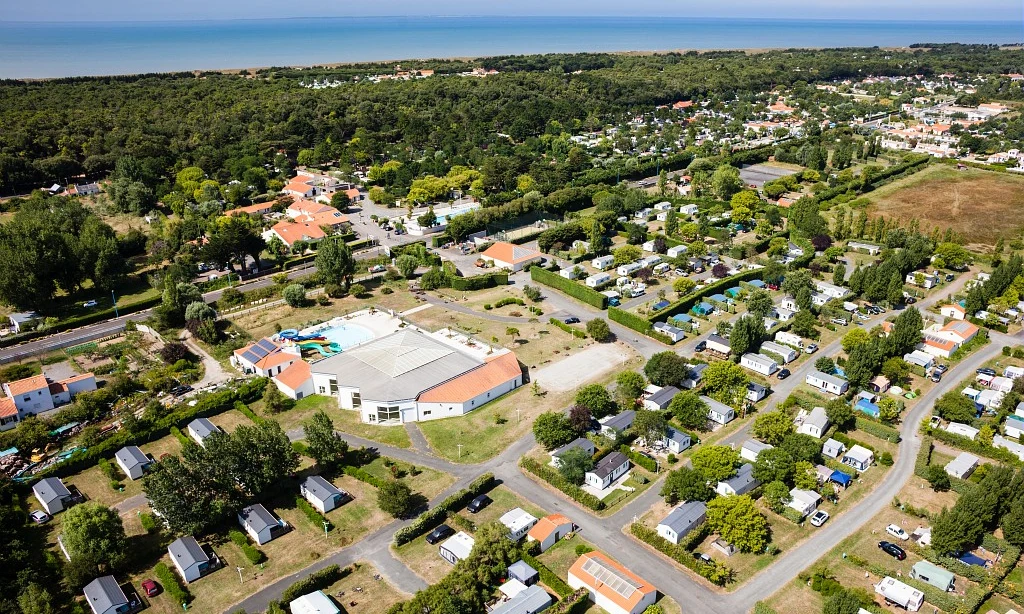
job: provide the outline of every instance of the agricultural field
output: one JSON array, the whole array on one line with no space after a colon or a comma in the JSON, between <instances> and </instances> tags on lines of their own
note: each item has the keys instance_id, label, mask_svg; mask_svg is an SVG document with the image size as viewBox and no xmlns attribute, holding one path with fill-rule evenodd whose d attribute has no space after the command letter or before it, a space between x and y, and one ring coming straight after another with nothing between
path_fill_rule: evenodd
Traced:
<instances>
[{"instance_id":1,"label":"agricultural field","mask_svg":"<svg viewBox=\"0 0 1024 614\"><path fill-rule=\"evenodd\" d=\"M918 173L872 192L868 197L871 202L868 213L906 221L919 220L923 229L932 227L949 228L964 235L968 243L976 245L993 245L999 237L1007 239L1017 235L1024 225L1024 219L1019 214L1024 202L1024 178L1010 174L972 169L960 170L942 165L932 165Z\"/></svg>"}]
</instances>

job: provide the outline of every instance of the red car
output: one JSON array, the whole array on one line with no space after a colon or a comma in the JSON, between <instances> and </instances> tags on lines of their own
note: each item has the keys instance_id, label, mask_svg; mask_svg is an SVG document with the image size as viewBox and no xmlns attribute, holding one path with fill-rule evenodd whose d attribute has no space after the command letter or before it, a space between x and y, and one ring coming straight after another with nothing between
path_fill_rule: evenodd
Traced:
<instances>
[{"instance_id":1,"label":"red car","mask_svg":"<svg viewBox=\"0 0 1024 614\"><path fill-rule=\"evenodd\" d=\"M142 581L141 586L145 594L149 597L153 597L160 593L160 589L156 582L150 579Z\"/></svg>"}]
</instances>

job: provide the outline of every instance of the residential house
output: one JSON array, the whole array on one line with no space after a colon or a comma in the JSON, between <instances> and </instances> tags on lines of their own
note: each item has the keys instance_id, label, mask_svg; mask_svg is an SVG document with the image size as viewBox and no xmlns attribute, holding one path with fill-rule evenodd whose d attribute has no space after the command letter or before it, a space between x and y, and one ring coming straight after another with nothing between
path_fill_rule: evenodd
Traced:
<instances>
[{"instance_id":1,"label":"residential house","mask_svg":"<svg viewBox=\"0 0 1024 614\"><path fill-rule=\"evenodd\" d=\"M800 356L799 352L789 346L771 341L766 341L761 344L760 352L770 352L779 356L785 365L795 360Z\"/></svg>"},{"instance_id":2,"label":"residential house","mask_svg":"<svg viewBox=\"0 0 1024 614\"><path fill-rule=\"evenodd\" d=\"M1004 429L1006 436L1020 440L1023 432L1024 434L1024 418L1017 415L1012 415L1007 417L1004 423Z\"/></svg>"},{"instance_id":3,"label":"residential house","mask_svg":"<svg viewBox=\"0 0 1024 614\"><path fill-rule=\"evenodd\" d=\"M918 286L925 289L929 289L937 285L939 281L937 277L929 273L919 271L908 273L905 278L905 283Z\"/></svg>"},{"instance_id":4,"label":"residential house","mask_svg":"<svg viewBox=\"0 0 1024 614\"><path fill-rule=\"evenodd\" d=\"M657 332L666 336L674 343L685 339L685 334L683 330L664 322L657 322L653 325L653 329Z\"/></svg>"},{"instance_id":5,"label":"residential house","mask_svg":"<svg viewBox=\"0 0 1024 614\"><path fill-rule=\"evenodd\" d=\"M349 217L330 207L330 210L314 214L302 214L291 221L285 220L278 222L262 233L263 240L270 242L275 238L279 240L290 249L295 249L296 242L316 243L331 235L339 234L350 222Z\"/></svg>"},{"instance_id":6,"label":"residential house","mask_svg":"<svg viewBox=\"0 0 1024 614\"><path fill-rule=\"evenodd\" d=\"M732 421L735 417L735 411L730 407L712 398L703 395L699 398L708 406L708 418L718 424L725 425Z\"/></svg>"},{"instance_id":7,"label":"residential house","mask_svg":"<svg viewBox=\"0 0 1024 614\"><path fill-rule=\"evenodd\" d=\"M967 479L974 471L977 468L980 461L979 457L966 452L961 452L957 457L945 465L945 469L946 473L953 477L961 479Z\"/></svg>"},{"instance_id":8,"label":"residential house","mask_svg":"<svg viewBox=\"0 0 1024 614\"><path fill-rule=\"evenodd\" d=\"M691 437L686 433L667 426L664 438L660 442L671 454L679 454L688 449L691 445Z\"/></svg>"},{"instance_id":9,"label":"residential house","mask_svg":"<svg viewBox=\"0 0 1024 614\"><path fill-rule=\"evenodd\" d=\"M723 496L740 495L746 494L757 487L760 483L752 476L753 465L749 463L743 463L738 469L736 475L723 481L719 481L716 486L715 490L718 494Z\"/></svg>"},{"instance_id":10,"label":"residential house","mask_svg":"<svg viewBox=\"0 0 1024 614\"><path fill-rule=\"evenodd\" d=\"M920 347L925 352L937 357L949 358L955 351L974 338L980 330L977 326L968 321L954 320L941 327L936 324L923 331L923 342Z\"/></svg>"},{"instance_id":11,"label":"residential house","mask_svg":"<svg viewBox=\"0 0 1024 614\"><path fill-rule=\"evenodd\" d=\"M1007 439L1001 435L995 435L993 438L993 447L1005 449L1018 457L1022 461L1024 461L1024 445Z\"/></svg>"},{"instance_id":12,"label":"residential house","mask_svg":"<svg viewBox=\"0 0 1024 614\"><path fill-rule=\"evenodd\" d=\"M300 596L293 600L288 605L288 609L291 614L340 614L340 610L333 600L329 597L321 590L316 591Z\"/></svg>"},{"instance_id":13,"label":"residential house","mask_svg":"<svg viewBox=\"0 0 1024 614\"><path fill-rule=\"evenodd\" d=\"M830 422L823 407L814 407L810 413L805 416L796 431L820 439L828 429Z\"/></svg>"},{"instance_id":14,"label":"residential house","mask_svg":"<svg viewBox=\"0 0 1024 614\"><path fill-rule=\"evenodd\" d=\"M509 538L513 541L518 541L539 521L536 517L517 507L504 514L500 517L500 522L508 528L509 532Z\"/></svg>"},{"instance_id":15,"label":"residential house","mask_svg":"<svg viewBox=\"0 0 1024 614\"><path fill-rule=\"evenodd\" d=\"M783 297L776 307L776 311L781 308L795 314L795 313L800 311L800 308L797 304L795 298L791 297Z\"/></svg>"},{"instance_id":16,"label":"residential house","mask_svg":"<svg viewBox=\"0 0 1024 614\"><path fill-rule=\"evenodd\" d=\"M631 428L637 413L633 410L627 410L613 416L605 418L600 421L602 434L613 437L616 432L624 431Z\"/></svg>"},{"instance_id":17,"label":"residential house","mask_svg":"<svg viewBox=\"0 0 1024 614\"><path fill-rule=\"evenodd\" d=\"M553 601L551 596L540 586L534 585L518 590L505 601L496 604L489 614L537 614L547 609ZM519 585L518 581L511 580L498 587L500 591L508 595L507 591L514 582Z\"/></svg>"},{"instance_id":18,"label":"residential house","mask_svg":"<svg viewBox=\"0 0 1024 614\"><path fill-rule=\"evenodd\" d=\"M40 320L41 316L35 312L17 312L9 315L8 318L11 328L14 333L22 333L34 327Z\"/></svg>"},{"instance_id":19,"label":"residential house","mask_svg":"<svg viewBox=\"0 0 1024 614\"><path fill-rule=\"evenodd\" d=\"M269 201L235 208L225 211L223 215L229 217L236 215L250 215L263 216L271 213L276 201Z\"/></svg>"},{"instance_id":20,"label":"residential house","mask_svg":"<svg viewBox=\"0 0 1024 614\"><path fill-rule=\"evenodd\" d=\"M116 452L115 456L115 460L125 475L132 480L136 480L142 478L145 470L154 462L153 458L146 454L137 446L125 446Z\"/></svg>"},{"instance_id":21,"label":"residential house","mask_svg":"<svg viewBox=\"0 0 1024 614\"><path fill-rule=\"evenodd\" d=\"M762 354L756 354L748 353L741 356L740 365L745 368L767 377L771 376L775 372L780 368L774 360Z\"/></svg>"},{"instance_id":22,"label":"residential house","mask_svg":"<svg viewBox=\"0 0 1024 614\"><path fill-rule=\"evenodd\" d=\"M774 338L776 343L772 344L782 347L790 347L800 349L802 349L803 345L802 338L796 334L784 331L780 331L776 333ZM761 347L765 347L763 343Z\"/></svg>"},{"instance_id":23,"label":"residential house","mask_svg":"<svg viewBox=\"0 0 1024 614\"><path fill-rule=\"evenodd\" d=\"M695 528L705 521L707 508L705 503L700 501L689 501L678 506L660 521L656 528L658 534L669 542L676 544Z\"/></svg>"},{"instance_id":24,"label":"residential house","mask_svg":"<svg viewBox=\"0 0 1024 614\"><path fill-rule=\"evenodd\" d=\"M560 463L560 457L569 450L576 449L581 449L591 456L595 455L596 447L593 442L588 439L580 437L565 445L550 452L551 461L551 465L557 468Z\"/></svg>"},{"instance_id":25,"label":"residential house","mask_svg":"<svg viewBox=\"0 0 1024 614\"><path fill-rule=\"evenodd\" d=\"M698 211L698 206L695 204L682 205L679 210L681 214L693 217L697 215Z\"/></svg>"},{"instance_id":26,"label":"residential house","mask_svg":"<svg viewBox=\"0 0 1024 614\"><path fill-rule=\"evenodd\" d=\"M669 258L678 258L684 256L687 252L689 248L685 245L677 245L679 246L674 246L667 249L666 254Z\"/></svg>"},{"instance_id":27,"label":"residential house","mask_svg":"<svg viewBox=\"0 0 1024 614\"><path fill-rule=\"evenodd\" d=\"M97 388L94 374L89 372L54 382L42 374L2 384L2 391L6 396L0 398L0 431L14 428L20 420L71 402L74 397L83 392L93 391Z\"/></svg>"},{"instance_id":28,"label":"residential house","mask_svg":"<svg viewBox=\"0 0 1024 614\"><path fill-rule=\"evenodd\" d=\"M220 433L224 432L219 427L215 425L207 418L196 418L187 425L186 430L189 436L198 444L204 447L204 440L215 433Z\"/></svg>"},{"instance_id":29,"label":"residential house","mask_svg":"<svg viewBox=\"0 0 1024 614\"><path fill-rule=\"evenodd\" d=\"M216 556L211 557L209 553L202 547L191 534L177 539L168 546L169 557L180 575L186 583L195 581L217 569L221 563Z\"/></svg>"},{"instance_id":30,"label":"residential house","mask_svg":"<svg viewBox=\"0 0 1024 614\"><path fill-rule=\"evenodd\" d=\"M628 458L620 452L616 451L607 455L595 464L593 469L585 474L585 483L599 490L607 488L629 470L630 466L630 462Z\"/></svg>"},{"instance_id":31,"label":"residential house","mask_svg":"<svg viewBox=\"0 0 1024 614\"><path fill-rule=\"evenodd\" d=\"M600 256L594 259L591 263L592 267L600 271L606 270L612 267L614 262L614 256L610 255Z\"/></svg>"},{"instance_id":32,"label":"residential house","mask_svg":"<svg viewBox=\"0 0 1024 614\"><path fill-rule=\"evenodd\" d=\"M567 578L569 586L574 589L586 588L590 594L590 599L608 614L640 614L657 600L657 591L654 586L600 552L594 551L582 555L568 570Z\"/></svg>"},{"instance_id":33,"label":"residential house","mask_svg":"<svg viewBox=\"0 0 1024 614\"><path fill-rule=\"evenodd\" d=\"M851 241L846 245L853 250L859 250L867 252L869 255L874 256L881 252L881 246L867 243Z\"/></svg>"},{"instance_id":34,"label":"residential house","mask_svg":"<svg viewBox=\"0 0 1024 614\"><path fill-rule=\"evenodd\" d=\"M855 445L847 451L842 458L841 462L860 471L864 471L868 469L874 461L873 454L871 451L859 445Z\"/></svg>"},{"instance_id":35,"label":"residential house","mask_svg":"<svg viewBox=\"0 0 1024 614\"><path fill-rule=\"evenodd\" d=\"M787 506L797 511L803 517L805 517L816 509L821 500L821 496L816 492L797 488L793 488L790 492L790 501Z\"/></svg>"},{"instance_id":36,"label":"residential house","mask_svg":"<svg viewBox=\"0 0 1024 614\"><path fill-rule=\"evenodd\" d=\"M716 334L711 334L705 342L707 350L723 355L728 355L731 351L731 346L728 340Z\"/></svg>"},{"instance_id":37,"label":"residential house","mask_svg":"<svg viewBox=\"0 0 1024 614\"><path fill-rule=\"evenodd\" d=\"M957 303L952 303L950 304L942 305L940 308L940 313L943 317L955 320L966 320L966 312L963 306Z\"/></svg>"},{"instance_id":38,"label":"residential house","mask_svg":"<svg viewBox=\"0 0 1024 614\"><path fill-rule=\"evenodd\" d=\"M840 377L815 370L806 376L805 381L807 384L824 392L839 396L845 394L849 387L849 383Z\"/></svg>"},{"instance_id":39,"label":"residential house","mask_svg":"<svg viewBox=\"0 0 1024 614\"><path fill-rule=\"evenodd\" d=\"M439 546L439 553L441 557L453 565L469 557L475 542L473 538L463 531L460 531L446 540Z\"/></svg>"},{"instance_id":40,"label":"residential house","mask_svg":"<svg viewBox=\"0 0 1024 614\"><path fill-rule=\"evenodd\" d=\"M741 458L752 463L756 461L759 454L764 450L773 449L774 446L754 439L748 439L741 445L740 456Z\"/></svg>"},{"instance_id":41,"label":"residential house","mask_svg":"<svg viewBox=\"0 0 1024 614\"><path fill-rule=\"evenodd\" d=\"M238 513L237 517L240 524L254 541L259 545L267 543L288 531L290 527L285 521L277 518L261 504L254 504L244 508Z\"/></svg>"},{"instance_id":42,"label":"residential house","mask_svg":"<svg viewBox=\"0 0 1024 614\"><path fill-rule=\"evenodd\" d=\"M312 475L303 480L300 484L300 494L315 508L323 515L339 507L352 497L349 494L339 489L328 480L319 475Z\"/></svg>"},{"instance_id":43,"label":"residential house","mask_svg":"<svg viewBox=\"0 0 1024 614\"><path fill-rule=\"evenodd\" d=\"M968 438L968 439L975 440L980 431L975 427L965 424L957 422L950 422L944 427L946 431L953 434Z\"/></svg>"},{"instance_id":44,"label":"residential house","mask_svg":"<svg viewBox=\"0 0 1024 614\"><path fill-rule=\"evenodd\" d=\"M570 519L561 514L552 514L542 518L528 531L527 536L530 541L535 541L539 543L541 553L545 552L556 543L574 531L575 526Z\"/></svg>"},{"instance_id":45,"label":"residential house","mask_svg":"<svg viewBox=\"0 0 1024 614\"><path fill-rule=\"evenodd\" d=\"M142 604L130 602L113 575L100 576L85 586L83 590L86 601L94 614L123 614Z\"/></svg>"},{"instance_id":46,"label":"residential house","mask_svg":"<svg viewBox=\"0 0 1024 614\"><path fill-rule=\"evenodd\" d=\"M643 404L646 409L654 411L661 411L667 409L672 400L680 390L674 386L666 386L660 388L645 398Z\"/></svg>"},{"instance_id":47,"label":"residential house","mask_svg":"<svg viewBox=\"0 0 1024 614\"><path fill-rule=\"evenodd\" d=\"M830 437L823 445L822 450L822 454L828 458L837 459L841 456L846 449L844 444Z\"/></svg>"},{"instance_id":48,"label":"residential house","mask_svg":"<svg viewBox=\"0 0 1024 614\"><path fill-rule=\"evenodd\" d=\"M72 494L69 489L65 486L61 479L56 477L49 477L39 480L33 487L33 492L35 497L46 512L52 516L70 507L72 500Z\"/></svg>"},{"instance_id":49,"label":"residential house","mask_svg":"<svg viewBox=\"0 0 1024 614\"><path fill-rule=\"evenodd\" d=\"M746 387L747 391L745 397L748 402L753 403L758 402L767 396L768 392L768 388L754 382L749 382Z\"/></svg>"},{"instance_id":50,"label":"residential house","mask_svg":"<svg viewBox=\"0 0 1024 614\"><path fill-rule=\"evenodd\" d=\"M506 242L496 242L480 254L480 258L496 267L518 272L528 265L543 262L543 254L538 251L522 246Z\"/></svg>"}]
</instances>

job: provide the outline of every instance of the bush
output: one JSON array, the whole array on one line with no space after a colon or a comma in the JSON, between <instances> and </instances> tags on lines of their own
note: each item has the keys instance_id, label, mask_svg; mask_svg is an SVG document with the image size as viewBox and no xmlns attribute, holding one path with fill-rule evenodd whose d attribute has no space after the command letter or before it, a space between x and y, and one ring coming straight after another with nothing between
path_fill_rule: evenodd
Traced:
<instances>
[{"instance_id":1,"label":"bush","mask_svg":"<svg viewBox=\"0 0 1024 614\"><path fill-rule=\"evenodd\" d=\"M884 451L879 457L879 463L883 466L889 467L893 465L894 461L892 455L888 451Z\"/></svg>"},{"instance_id":2,"label":"bush","mask_svg":"<svg viewBox=\"0 0 1024 614\"><path fill-rule=\"evenodd\" d=\"M856 429L862 431L889 442L898 443L901 438L898 430L889 426L866 418L861 416L856 416Z\"/></svg>"},{"instance_id":3,"label":"bush","mask_svg":"<svg viewBox=\"0 0 1024 614\"><path fill-rule=\"evenodd\" d=\"M694 558L690 550L684 548L679 545L673 544L659 535L656 531L638 523L634 523L630 525L631 534L641 541L653 547L658 551L719 586L723 586L731 581L733 573L731 569L717 562L708 564Z\"/></svg>"},{"instance_id":4,"label":"bush","mask_svg":"<svg viewBox=\"0 0 1024 614\"><path fill-rule=\"evenodd\" d=\"M566 324L557 318L553 317L549 319L549 323L566 332L571 334L574 338L585 339L587 336L585 332Z\"/></svg>"},{"instance_id":5,"label":"bush","mask_svg":"<svg viewBox=\"0 0 1024 614\"><path fill-rule=\"evenodd\" d=\"M395 546L401 546L428 532L445 521L449 513L459 510L477 496L492 489L495 485L494 474L486 473L472 482L465 488L449 496L435 507L420 514L410 525L395 532L394 537Z\"/></svg>"},{"instance_id":6,"label":"bush","mask_svg":"<svg viewBox=\"0 0 1024 614\"><path fill-rule=\"evenodd\" d=\"M528 554L523 553L523 561L538 571L539 576L542 583L553 590L563 599L572 594L573 590L568 584L559 577L549 568L540 561Z\"/></svg>"},{"instance_id":7,"label":"bush","mask_svg":"<svg viewBox=\"0 0 1024 614\"><path fill-rule=\"evenodd\" d=\"M508 274L504 272L493 272L487 274L464 278L458 277L451 277L446 281L452 289L460 291L474 291L494 287L508 285Z\"/></svg>"},{"instance_id":8,"label":"bush","mask_svg":"<svg viewBox=\"0 0 1024 614\"><path fill-rule=\"evenodd\" d=\"M312 573L305 578L294 583L282 592L280 599L281 603L289 603L300 596L320 590L324 589L347 576L351 572L351 568L347 567L342 569L336 564L334 564Z\"/></svg>"},{"instance_id":9,"label":"bush","mask_svg":"<svg viewBox=\"0 0 1024 614\"><path fill-rule=\"evenodd\" d=\"M651 322L636 315L616 307L608 307L608 314L609 319L640 333L647 335L651 334L653 330L653 326Z\"/></svg>"},{"instance_id":10,"label":"bush","mask_svg":"<svg viewBox=\"0 0 1024 614\"><path fill-rule=\"evenodd\" d=\"M605 506L604 502L581 488L570 483L556 470L527 457L523 457L520 461L520 466L547 482L578 503L594 511L602 510Z\"/></svg>"},{"instance_id":11,"label":"bush","mask_svg":"<svg viewBox=\"0 0 1024 614\"><path fill-rule=\"evenodd\" d=\"M192 598L188 591L183 588L179 582L178 577L165 563L159 561L154 568L154 572L158 580L167 594L180 604L186 604L190 602Z\"/></svg>"},{"instance_id":12,"label":"bush","mask_svg":"<svg viewBox=\"0 0 1024 614\"><path fill-rule=\"evenodd\" d=\"M349 465L347 465L342 468L343 473L377 488L381 488L386 481L370 474L361 468Z\"/></svg>"},{"instance_id":13,"label":"bush","mask_svg":"<svg viewBox=\"0 0 1024 614\"><path fill-rule=\"evenodd\" d=\"M506 297L497 301L494 305L495 308L499 308L508 305L513 304L521 306L525 306L525 302L521 299L513 297Z\"/></svg>"},{"instance_id":14,"label":"bush","mask_svg":"<svg viewBox=\"0 0 1024 614\"><path fill-rule=\"evenodd\" d=\"M657 461L642 455L624 444L620 446L619 451L625 455L635 464L653 473L657 473L659 468Z\"/></svg>"},{"instance_id":15,"label":"bush","mask_svg":"<svg viewBox=\"0 0 1024 614\"><path fill-rule=\"evenodd\" d=\"M154 515L150 513L140 513L139 518L140 522L144 530L148 533L152 533L159 530L159 524Z\"/></svg>"},{"instance_id":16,"label":"bush","mask_svg":"<svg viewBox=\"0 0 1024 614\"><path fill-rule=\"evenodd\" d=\"M365 294L367 290L365 286L357 283L350 286L349 290L349 294L354 297L359 297Z\"/></svg>"},{"instance_id":17,"label":"bush","mask_svg":"<svg viewBox=\"0 0 1024 614\"><path fill-rule=\"evenodd\" d=\"M531 280L557 289L570 296L586 304L602 309L606 308L608 297L582 284L566 279L555 273L547 271L540 267L532 267L530 270Z\"/></svg>"},{"instance_id":18,"label":"bush","mask_svg":"<svg viewBox=\"0 0 1024 614\"><path fill-rule=\"evenodd\" d=\"M181 360L187 360L193 356L188 348L183 343L171 341L164 345L159 352L161 358L165 364L172 365Z\"/></svg>"},{"instance_id":19,"label":"bush","mask_svg":"<svg viewBox=\"0 0 1024 614\"><path fill-rule=\"evenodd\" d=\"M324 527L325 520L327 523L327 530L333 529L333 525L302 496L296 496L296 506L307 518L315 526L319 529Z\"/></svg>"},{"instance_id":20,"label":"bush","mask_svg":"<svg viewBox=\"0 0 1024 614\"><path fill-rule=\"evenodd\" d=\"M581 556L588 553L594 551L589 545L583 544L578 544L574 549L576 556Z\"/></svg>"},{"instance_id":21,"label":"bush","mask_svg":"<svg viewBox=\"0 0 1024 614\"><path fill-rule=\"evenodd\" d=\"M247 536L237 529L232 529L229 533L229 537L242 551L244 556L248 559L251 564L259 564L265 560L263 552L250 544Z\"/></svg>"},{"instance_id":22,"label":"bush","mask_svg":"<svg viewBox=\"0 0 1024 614\"><path fill-rule=\"evenodd\" d=\"M587 333L597 341L603 343L611 340L613 336L608 324L603 318L596 318L587 322L586 327Z\"/></svg>"},{"instance_id":23,"label":"bush","mask_svg":"<svg viewBox=\"0 0 1024 614\"><path fill-rule=\"evenodd\" d=\"M288 305L294 308L300 307L306 302L306 290L301 284L294 283L285 287L282 291L282 297Z\"/></svg>"}]
</instances>

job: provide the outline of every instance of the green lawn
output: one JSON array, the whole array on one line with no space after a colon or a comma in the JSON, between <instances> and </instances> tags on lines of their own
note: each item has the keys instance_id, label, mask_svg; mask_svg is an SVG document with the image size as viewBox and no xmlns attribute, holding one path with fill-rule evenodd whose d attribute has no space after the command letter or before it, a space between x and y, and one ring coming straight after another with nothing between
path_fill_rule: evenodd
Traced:
<instances>
[{"instance_id":1,"label":"green lawn","mask_svg":"<svg viewBox=\"0 0 1024 614\"><path fill-rule=\"evenodd\" d=\"M312 395L298 401L292 410L269 416L279 422L285 430L299 427L318 411L325 411L333 421L336 430L383 444L407 449L411 444L407 433L402 426L380 426L363 423L360 419L360 412L352 410L344 410L339 408L334 398L318 395Z\"/></svg>"},{"instance_id":2,"label":"green lawn","mask_svg":"<svg viewBox=\"0 0 1024 614\"><path fill-rule=\"evenodd\" d=\"M386 458L381 457L362 467L366 472L383 479L389 479L400 476L401 481L407 484L413 491L421 494L429 500L454 483L455 479L448 474L425 467L417 466L418 474L412 475L411 467L408 463L393 461L394 470L385 465Z\"/></svg>"}]
</instances>

